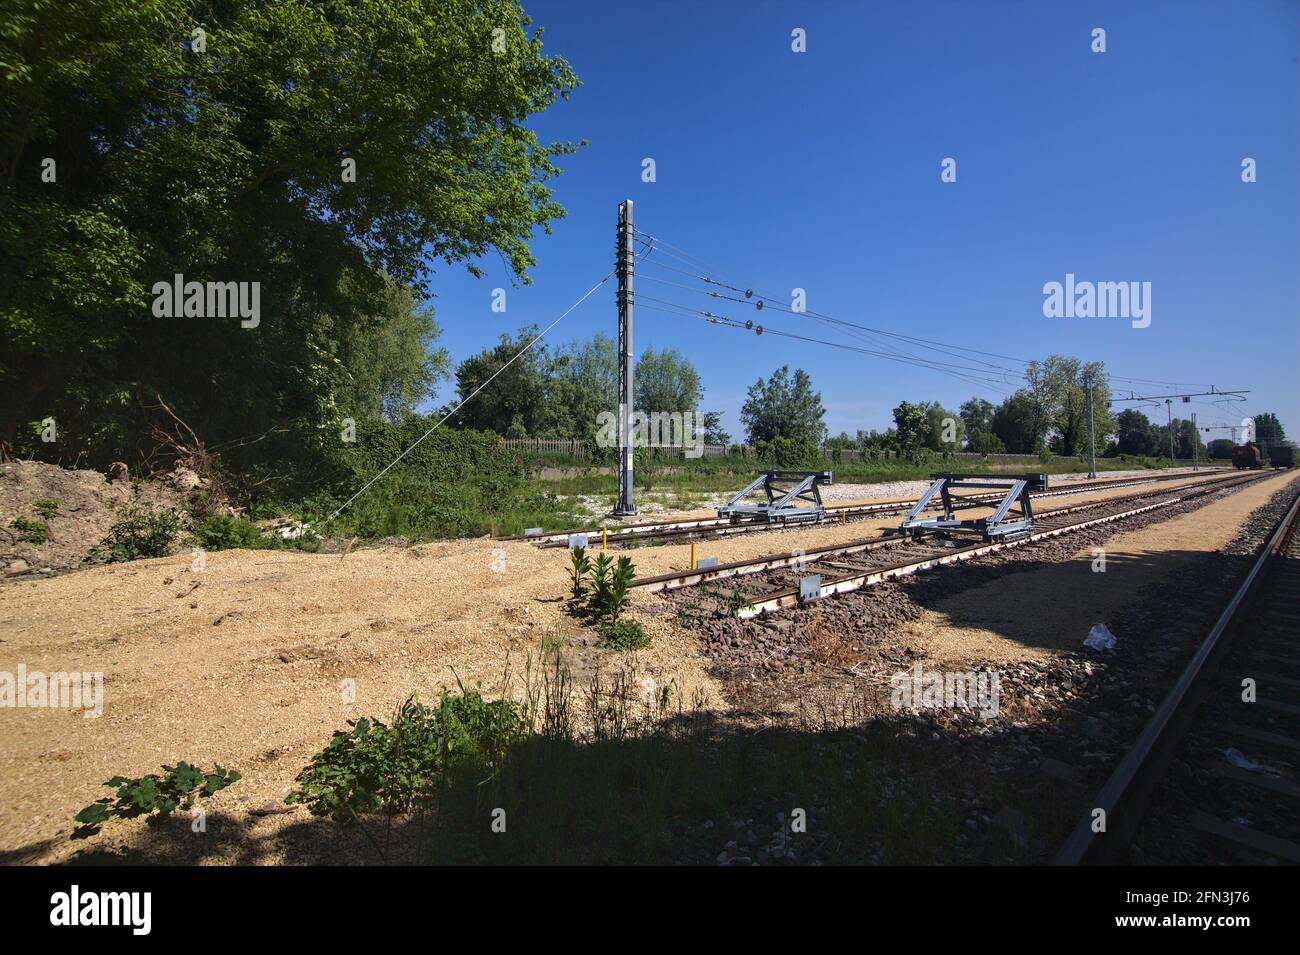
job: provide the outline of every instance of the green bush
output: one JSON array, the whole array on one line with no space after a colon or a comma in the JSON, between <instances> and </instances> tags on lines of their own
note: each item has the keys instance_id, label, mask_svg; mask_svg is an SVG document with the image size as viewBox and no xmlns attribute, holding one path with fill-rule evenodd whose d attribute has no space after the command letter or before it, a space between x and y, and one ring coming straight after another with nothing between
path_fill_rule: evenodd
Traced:
<instances>
[{"instance_id":1,"label":"green bush","mask_svg":"<svg viewBox=\"0 0 1300 955\"><path fill-rule=\"evenodd\" d=\"M170 552L180 531L180 515L173 509L156 510L129 506L120 511L121 517L111 526L109 535L99 544L91 548L86 560L93 563L109 563L164 556Z\"/></svg>"},{"instance_id":2,"label":"green bush","mask_svg":"<svg viewBox=\"0 0 1300 955\"><path fill-rule=\"evenodd\" d=\"M624 650L641 649L651 646L651 639L643 630L639 622L632 620L610 621L600 624L597 629L605 646Z\"/></svg>"},{"instance_id":3,"label":"green bush","mask_svg":"<svg viewBox=\"0 0 1300 955\"><path fill-rule=\"evenodd\" d=\"M206 773L183 761L173 766L163 765L163 776L151 774L138 778L115 776L103 784L116 790L115 795L102 798L81 810L73 819L81 824L73 834L73 838L83 838L99 831L101 824L111 818L131 818L156 812L165 817L177 808L188 810L192 807L196 798L207 798L242 778L238 772L228 771L216 763L212 772Z\"/></svg>"},{"instance_id":4,"label":"green bush","mask_svg":"<svg viewBox=\"0 0 1300 955\"><path fill-rule=\"evenodd\" d=\"M31 520L27 518L19 517L13 520L9 526L17 531L17 540L36 545L46 544L49 538L48 528L43 522Z\"/></svg>"},{"instance_id":5,"label":"green bush","mask_svg":"<svg viewBox=\"0 0 1300 955\"><path fill-rule=\"evenodd\" d=\"M341 824L358 824L383 858L387 855L362 824L362 815L381 811L389 815L434 809L441 793L457 779L472 776L478 781L494 773L512 744L526 728L515 703L507 700L485 701L478 691L461 688L457 695L444 691L435 705L427 706L410 697L399 708L391 725L368 719L349 721L351 732L336 731L329 743L297 777L298 788L286 797L288 803L306 805L313 815L330 817Z\"/></svg>"},{"instance_id":6,"label":"green bush","mask_svg":"<svg viewBox=\"0 0 1300 955\"><path fill-rule=\"evenodd\" d=\"M59 504L57 500L51 499L38 499L33 504L34 509L40 514L43 519L47 521L52 519L57 516Z\"/></svg>"},{"instance_id":7,"label":"green bush","mask_svg":"<svg viewBox=\"0 0 1300 955\"><path fill-rule=\"evenodd\" d=\"M194 536L200 546L213 551L235 548L256 549L274 546L269 539L252 521L227 515L216 515L210 517L195 529Z\"/></svg>"},{"instance_id":8,"label":"green bush","mask_svg":"<svg viewBox=\"0 0 1300 955\"><path fill-rule=\"evenodd\" d=\"M528 526L557 526L566 521L558 499L527 486L529 471L517 453L504 448L495 434L443 426L415 446L434 420L415 414L399 424L367 420L359 424L356 443L340 453L345 472L330 496L318 500L317 506L346 500L411 445L416 447L338 516L336 527L363 537L404 536L410 538L473 536L489 533L518 533ZM323 518L331 512L326 509L314 517Z\"/></svg>"},{"instance_id":9,"label":"green bush","mask_svg":"<svg viewBox=\"0 0 1300 955\"><path fill-rule=\"evenodd\" d=\"M824 466L825 462L816 443L805 439L777 437L769 441L756 443L755 450L759 462L767 467L777 469L812 469Z\"/></svg>"}]
</instances>

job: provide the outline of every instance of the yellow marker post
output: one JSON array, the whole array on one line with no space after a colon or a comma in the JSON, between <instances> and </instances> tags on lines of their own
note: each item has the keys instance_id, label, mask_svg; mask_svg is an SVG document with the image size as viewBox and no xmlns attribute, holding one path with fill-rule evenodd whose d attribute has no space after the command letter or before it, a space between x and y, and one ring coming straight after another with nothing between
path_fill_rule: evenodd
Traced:
<instances>
[{"instance_id":1,"label":"yellow marker post","mask_svg":"<svg viewBox=\"0 0 1300 955\"><path fill-rule=\"evenodd\" d=\"M841 520L841 524L844 525L846 524L846 512L843 510L840 511Z\"/></svg>"},{"instance_id":2,"label":"yellow marker post","mask_svg":"<svg viewBox=\"0 0 1300 955\"><path fill-rule=\"evenodd\" d=\"M602 528L602 551L607 550L607 528Z\"/></svg>"},{"instance_id":3,"label":"yellow marker post","mask_svg":"<svg viewBox=\"0 0 1300 955\"><path fill-rule=\"evenodd\" d=\"M690 570L696 570L696 545L693 541L690 546L691 547L690 556Z\"/></svg>"}]
</instances>

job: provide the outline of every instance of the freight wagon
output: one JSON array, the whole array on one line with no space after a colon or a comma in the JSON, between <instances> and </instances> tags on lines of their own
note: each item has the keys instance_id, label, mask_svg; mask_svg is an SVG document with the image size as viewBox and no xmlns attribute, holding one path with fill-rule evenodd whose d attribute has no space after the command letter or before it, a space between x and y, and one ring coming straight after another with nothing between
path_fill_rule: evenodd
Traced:
<instances>
[{"instance_id":1,"label":"freight wagon","mask_svg":"<svg viewBox=\"0 0 1300 955\"><path fill-rule=\"evenodd\" d=\"M1253 442L1249 442L1241 446L1234 447L1232 451L1232 461L1235 468L1240 469L1258 469L1264 464L1259 446Z\"/></svg>"}]
</instances>

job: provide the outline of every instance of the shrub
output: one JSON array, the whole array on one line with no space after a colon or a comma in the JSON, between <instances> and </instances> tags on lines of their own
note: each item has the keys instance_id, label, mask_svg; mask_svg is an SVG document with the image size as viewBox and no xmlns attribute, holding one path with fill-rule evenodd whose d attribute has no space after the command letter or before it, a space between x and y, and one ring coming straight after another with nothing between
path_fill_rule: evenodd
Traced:
<instances>
[{"instance_id":1,"label":"shrub","mask_svg":"<svg viewBox=\"0 0 1300 955\"><path fill-rule=\"evenodd\" d=\"M228 515L216 515L208 518L193 532L198 543L207 550L221 550L235 548L257 549L275 546L273 541L252 522L245 518L239 518Z\"/></svg>"},{"instance_id":2,"label":"shrub","mask_svg":"<svg viewBox=\"0 0 1300 955\"><path fill-rule=\"evenodd\" d=\"M23 517L17 517L8 525L18 532L16 536L19 541L37 545L45 544L49 538L48 528L43 522L31 520Z\"/></svg>"},{"instance_id":3,"label":"shrub","mask_svg":"<svg viewBox=\"0 0 1300 955\"><path fill-rule=\"evenodd\" d=\"M643 630L639 622L631 620L605 622L598 626L598 631L605 646L626 650L640 649L651 646L651 639Z\"/></svg>"},{"instance_id":4,"label":"shrub","mask_svg":"<svg viewBox=\"0 0 1300 955\"><path fill-rule=\"evenodd\" d=\"M34 509L40 514L43 519L47 521L52 519L57 516L59 504L57 500L51 499L38 499L33 504Z\"/></svg>"},{"instance_id":5,"label":"shrub","mask_svg":"<svg viewBox=\"0 0 1300 955\"><path fill-rule=\"evenodd\" d=\"M501 446L498 436L489 433L443 427L415 445L434 420L413 414L399 424L371 420L359 423L357 442L343 450L342 463L346 469L336 491L345 500L411 446L415 446L396 465L341 514L341 521L350 531L366 537L472 536L491 531L495 516L508 513L521 504L526 470L517 455ZM525 509L535 509L549 502L529 499Z\"/></svg>"},{"instance_id":6,"label":"shrub","mask_svg":"<svg viewBox=\"0 0 1300 955\"><path fill-rule=\"evenodd\" d=\"M163 765L164 775L151 774L138 778L115 776L103 784L116 790L115 795L103 797L80 811L73 819L82 825L73 833L73 838L83 838L98 832L102 824L111 818L131 818L156 812L165 817L177 808L188 810L192 807L196 798L207 798L242 778L238 772L225 770L217 763L211 773L204 773L196 767L182 761L173 766Z\"/></svg>"},{"instance_id":7,"label":"shrub","mask_svg":"<svg viewBox=\"0 0 1300 955\"><path fill-rule=\"evenodd\" d=\"M180 529L179 513L171 509L156 511L149 508L126 507L121 513L121 517L111 526L109 535L99 544L92 547L86 559L93 563L109 563L164 556L170 552Z\"/></svg>"},{"instance_id":8,"label":"shrub","mask_svg":"<svg viewBox=\"0 0 1300 955\"><path fill-rule=\"evenodd\" d=\"M508 700L485 701L478 691L461 688L457 695L443 691L437 704L428 707L411 696L399 708L391 725L367 718L349 722L351 732L335 732L330 742L297 777L298 789L288 795L287 803L306 805L313 815L330 817L341 824L358 824L384 860L388 857L363 824L360 816L381 810L389 815L432 809L452 779L468 773L478 779L495 772L511 745L525 729L516 705Z\"/></svg>"},{"instance_id":9,"label":"shrub","mask_svg":"<svg viewBox=\"0 0 1300 955\"><path fill-rule=\"evenodd\" d=\"M756 455L762 464L778 469L809 469L823 466L825 462L816 443L806 439L776 437L768 441L755 443Z\"/></svg>"},{"instance_id":10,"label":"shrub","mask_svg":"<svg viewBox=\"0 0 1300 955\"><path fill-rule=\"evenodd\" d=\"M571 583L571 594L574 601L581 600L586 591L585 578L591 569L591 564L586 555L585 547L578 546L571 548L571 565L570 569Z\"/></svg>"}]
</instances>

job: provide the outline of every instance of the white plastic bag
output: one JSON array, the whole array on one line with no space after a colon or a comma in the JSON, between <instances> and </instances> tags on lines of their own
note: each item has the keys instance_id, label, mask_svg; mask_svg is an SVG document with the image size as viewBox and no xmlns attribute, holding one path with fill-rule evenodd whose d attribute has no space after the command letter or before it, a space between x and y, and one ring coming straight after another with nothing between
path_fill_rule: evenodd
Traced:
<instances>
[{"instance_id":1,"label":"white plastic bag","mask_svg":"<svg viewBox=\"0 0 1300 955\"><path fill-rule=\"evenodd\" d=\"M1117 643L1117 639L1104 623L1100 623L1093 626L1084 642L1084 646L1100 651L1105 650L1113 650Z\"/></svg>"}]
</instances>

